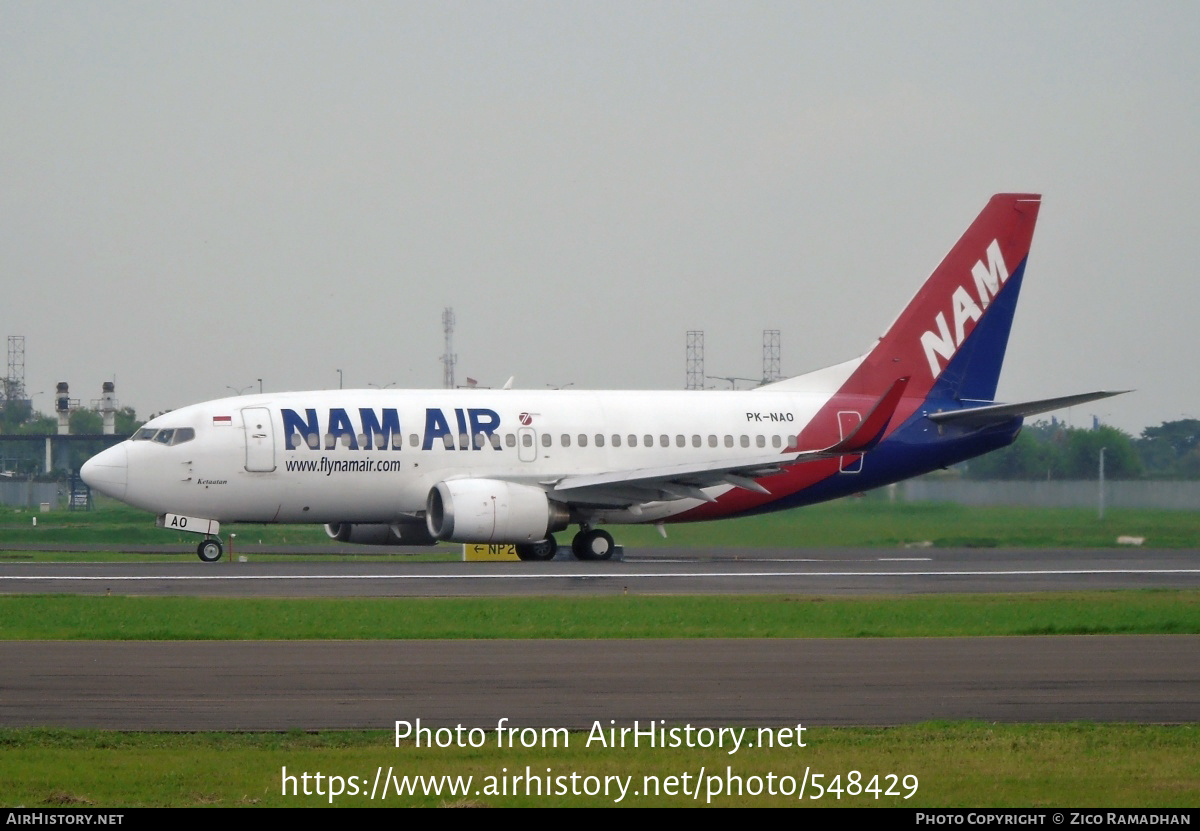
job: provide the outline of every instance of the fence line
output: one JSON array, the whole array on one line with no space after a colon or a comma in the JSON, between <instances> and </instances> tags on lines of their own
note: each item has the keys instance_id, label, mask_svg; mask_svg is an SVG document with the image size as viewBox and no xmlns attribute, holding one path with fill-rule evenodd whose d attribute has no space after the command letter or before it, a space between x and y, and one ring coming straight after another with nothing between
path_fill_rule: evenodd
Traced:
<instances>
[{"instance_id":1,"label":"fence line","mask_svg":"<svg viewBox=\"0 0 1200 831\"><path fill-rule=\"evenodd\" d=\"M901 499L910 502L950 502L967 505L1003 505L1082 508L1098 507L1100 494L1098 481L953 481L925 479L914 479L901 484ZM1200 510L1200 481L1132 481L1110 480L1104 484L1105 508L1144 508L1170 510Z\"/></svg>"}]
</instances>

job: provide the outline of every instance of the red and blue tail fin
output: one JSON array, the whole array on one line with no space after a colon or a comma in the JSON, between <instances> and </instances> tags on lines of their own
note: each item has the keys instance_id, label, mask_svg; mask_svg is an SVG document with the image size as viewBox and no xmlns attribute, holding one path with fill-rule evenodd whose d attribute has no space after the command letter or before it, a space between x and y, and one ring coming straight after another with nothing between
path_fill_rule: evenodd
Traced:
<instances>
[{"instance_id":1,"label":"red and blue tail fin","mask_svg":"<svg viewBox=\"0 0 1200 831\"><path fill-rule=\"evenodd\" d=\"M1039 194L997 194L990 201L869 354L853 372L840 392L877 396L899 377L910 377L906 396L920 400L932 398L971 401L993 401L1040 204Z\"/></svg>"}]
</instances>

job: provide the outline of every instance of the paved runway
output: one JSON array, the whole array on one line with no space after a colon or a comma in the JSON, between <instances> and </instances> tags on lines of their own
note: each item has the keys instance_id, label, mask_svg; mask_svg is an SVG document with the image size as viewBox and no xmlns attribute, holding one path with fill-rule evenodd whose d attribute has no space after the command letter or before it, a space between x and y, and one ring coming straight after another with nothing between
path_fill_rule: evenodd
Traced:
<instances>
[{"instance_id":1,"label":"paved runway","mask_svg":"<svg viewBox=\"0 0 1200 831\"><path fill-rule=\"evenodd\" d=\"M1024 549L855 549L723 550L698 555L694 550L659 550L630 553L624 562L476 563L395 563L273 562L264 556L247 562L202 563L188 560L167 563L43 564L14 562L0 563L0 593L46 593L256 596L411 596L629 594L857 594L1030 592L1099 589L1200 587L1200 552L1193 550L1104 549L1043 551Z\"/></svg>"},{"instance_id":2,"label":"paved runway","mask_svg":"<svg viewBox=\"0 0 1200 831\"><path fill-rule=\"evenodd\" d=\"M1200 636L1117 636L1111 637L786 640L246 642L0 642L0 726L43 725L167 730L248 729L389 728L395 720L421 718L428 724L491 726L503 716L515 725L587 727L595 720L663 719L696 724L892 724L924 720L1200 722ZM608 563L569 562L482 564L252 562L120 564L0 563L0 593L170 594L248 596L325 596L789 593L830 595L1200 587L1200 552L1138 549L1046 551L992 549L720 551L659 550Z\"/></svg>"},{"instance_id":3,"label":"paved runway","mask_svg":"<svg viewBox=\"0 0 1200 831\"><path fill-rule=\"evenodd\" d=\"M268 730L334 728L391 728L395 720L421 720L426 725L494 727L503 716L514 726L589 727L593 721L627 723L660 719L697 725L884 725L935 719L974 719L1005 722L1106 721L1169 723L1200 721L1200 635L916 639L267 642L0 642L0 724L179 730Z\"/></svg>"}]
</instances>

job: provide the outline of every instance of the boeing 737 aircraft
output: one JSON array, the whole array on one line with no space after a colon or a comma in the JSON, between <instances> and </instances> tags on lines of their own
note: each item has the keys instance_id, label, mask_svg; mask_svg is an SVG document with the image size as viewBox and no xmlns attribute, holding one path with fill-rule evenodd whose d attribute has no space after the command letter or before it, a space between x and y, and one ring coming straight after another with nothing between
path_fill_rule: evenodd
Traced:
<instances>
[{"instance_id":1,"label":"boeing 737 aircraft","mask_svg":"<svg viewBox=\"0 0 1200 831\"><path fill-rule=\"evenodd\" d=\"M206 562L220 559L219 522L322 523L337 540L370 544L511 543L525 560L549 560L558 548L553 534L578 524L571 548L579 559L607 559L615 542L602 525L698 521L803 506L886 485L971 458L1012 443L1025 417L1117 394L1100 392L1015 404L993 402L1040 204L1038 194L1000 194L993 198L869 353L842 364L747 391L324 390L226 398L175 410L151 420L130 439L97 455L82 466L82 478L96 490L158 515L159 526L204 534L197 553Z\"/></svg>"}]
</instances>

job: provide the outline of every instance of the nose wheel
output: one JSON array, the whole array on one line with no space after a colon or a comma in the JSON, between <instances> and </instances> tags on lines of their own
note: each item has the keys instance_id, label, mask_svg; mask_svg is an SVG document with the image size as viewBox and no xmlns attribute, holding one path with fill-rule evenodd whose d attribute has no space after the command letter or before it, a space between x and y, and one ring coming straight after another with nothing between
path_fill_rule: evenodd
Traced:
<instances>
[{"instance_id":1,"label":"nose wheel","mask_svg":"<svg viewBox=\"0 0 1200 831\"><path fill-rule=\"evenodd\" d=\"M197 550L197 554L200 560L207 562L215 562L221 559L223 552L223 547L219 539L215 538L208 538L199 543Z\"/></svg>"}]
</instances>

